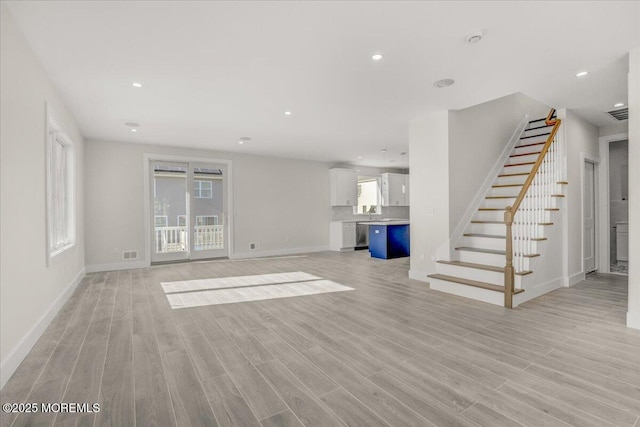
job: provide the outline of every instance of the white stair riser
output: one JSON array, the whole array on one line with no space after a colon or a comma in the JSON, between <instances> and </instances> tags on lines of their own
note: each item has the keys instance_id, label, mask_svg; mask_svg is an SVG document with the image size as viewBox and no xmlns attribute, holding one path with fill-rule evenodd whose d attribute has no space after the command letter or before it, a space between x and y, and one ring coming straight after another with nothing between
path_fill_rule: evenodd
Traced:
<instances>
[{"instance_id":1,"label":"white stair riser","mask_svg":"<svg viewBox=\"0 0 640 427\"><path fill-rule=\"evenodd\" d=\"M539 155L538 153L534 153L525 156L509 157L506 164L516 164L530 162L534 162L538 159Z\"/></svg>"},{"instance_id":2,"label":"white stair riser","mask_svg":"<svg viewBox=\"0 0 640 427\"><path fill-rule=\"evenodd\" d=\"M516 146L530 144L540 142L545 142L547 139L549 135L537 134L537 136L529 138L520 139L520 140ZM531 135L524 135L525 137ZM542 133L546 133L548 132L544 132Z\"/></svg>"},{"instance_id":3,"label":"white stair riser","mask_svg":"<svg viewBox=\"0 0 640 427\"><path fill-rule=\"evenodd\" d=\"M431 289L481 301L500 306L504 306L504 294L500 292L490 291L485 289L473 287L455 283L432 278L427 278Z\"/></svg>"},{"instance_id":4,"label":"white stair riser","mask_svg":"<svg viewBox=\"0 0 640 427\"><path fill-rule=\"evenodd\" d=\"M493 185L517 184L524 184L525 180L527 179L527 175L519 175L515 176L511 176L499 177L494 181Z\"/></svg>"},{"instance_id":5,"label":"white stair riser","mask_svg":"<svg viewBox=\"0 0 640 427\"><path fill-rule=\"evenodd\" d=\"M516 197L510 197L512 198L490 199L485 199L482 207L487 208L498 208L503 209L508 206L512 206L515 201ZM559 207L560 201L558 197L552 197L548 202L548 208L555 208Z\"/></svg>"},{"instance_id":6,"label":"white stair riser","mask_svg":"<svg viewBox=\"0 0 640 427\"><path fill-rule=\"evenodd\" d=\"M494 208L499 208L503 209L507 207L508 206L512 206L515 201L516 197L511 197L511 198L489 199L485 199L484 204L483 202L483 207Z\"/></svg>"},{"instance_id":7,"label":"white stair riser","mask_svg":"<svg viewBox=\"0 0 640 427\"><path fill-rule=\"evenodd\" d=\"M530 172L533 165L524 165L520 166L517 166L503 167L501 173L499 174L505 174L524 173L528 173Z\"/></svg>"},{"instance_id":8,"label":"white stair riser","mask_svg":"<svg viewBox=\"0 0 640 427\"><path fill-rule=\"evenodd\" d=\"M498 267L505 267L506 259L504 255L486 253L463 250L456 250L457 256L460 261L481 264L485 264Z\"/></svg>"},{"instance_id":9,"label":"white stair riser","mask_svg":"<svg viewBox=\"0 0 640 427\"><path fill-rule=\"evenodd\" d=\"M504 211L478 211L474 217L474 220L489 221L500 221L504 220ZM541 212L537 212L534 219L534 222L539 223L546 223L551 222L551 211L545 211Z\"/></svg>"},{"instance_id":10,"label":"white stair riser","mask_svg":"<svg viewBox=\"0 0 640 427\"><path fill-rule=\"evenodd\" d=\"M510 153L513 154L523 154L527 153L538 152L542 149L544 145L540 144L541 145L528 145L518 146L514 148L514 152ZM534 144L533 142L530 144Z\"/></svg>"},{"instance_id":11,"label":"white stair riser","mask_svg":"<svg viewBox=\"0 0 640 427\"><path fill-rule=\"evenodd\" d=\"M437 267L437 273L452 276L472 280L480 281L501 286L504 284L504 273L486 270L439 263ZM522 285L521 282L522 276L515 275L515 288L520 289Z\"/></svg>"},{"instance_id":12,"label":"white stair riser","mask_svg":"<svg viewBox=\"0 0 640 427\"><path fill-rule=\"evenodd\" d=\"M524 135L522 136L526 136L541 135L546 133L550 133L552 127L540 127L543 126L543 122L538 122L538 123L531 125L530 128L526 129L525 128ZM537 129L529 129L531 128L539 128Z\"/></svg>"},{"instance_id":13,"label":"white stair riser","mask_svg":"<svg viewBox=\"0 0 640 427\"><path fill-rule=\"evenodd\" d=\"M506 243L506 239L494 238L481 237L475 236L463 236L463 246L478 248L487 249L505 250Z\"/></svg>"},{"instance_id":14,"label":"white stair riser","mask_svg":"<svg viewBox=\"0 0 640 427\"><path fill-rule=\"evenodd\" d=\"M514 245L513 249L514 253L522 251L525 254L540 254L540 246L543 241L523 241L522 243L523 247L518 246Z\"/></svg>"},{"instance_id":15,"label":"white stair riser","mask_svg":"<svg viewBox=\"0 0 640 427\"><path fill-rule=\"evenodd\" d=\"M493 234L506 235L506 226L503 224L497 224L471 223L465 231L466 232L472 233L489 234Z\"/></svg>"},{"instance_id":16,"label":"white stair riser","mask_svg":"<svg viewBox=\"0 0 640 427\"><path fill-rule=\"evenodd\" d=\"M492 196L506 196L517 197L522 188L522 186L516 186L512 187L492 187L490 192Z\"/></svg>"}]
</instances>

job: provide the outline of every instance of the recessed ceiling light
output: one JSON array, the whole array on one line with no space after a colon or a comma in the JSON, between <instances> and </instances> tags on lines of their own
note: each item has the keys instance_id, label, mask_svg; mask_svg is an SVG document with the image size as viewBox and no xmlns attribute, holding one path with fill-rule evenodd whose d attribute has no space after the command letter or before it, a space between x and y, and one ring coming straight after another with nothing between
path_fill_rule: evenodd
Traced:
<instances>
[{"instance_id":1,"label":"recessed ceiling light","mask_svg":"<svg viewBox=\"0 0 640 427\"><path fill-rule=\"evenodd\" d=\"M466 41L471 44L477 43L478 42L482 40L484 34L483 31L478 30L468 33L465 37Z\"/></svg>"},{"instance_id":2,"label":"recessed ceiling light","mask_svg":"<svg viewBox=\"0 0 640 427\"><path fill-rule=\"evenodd\" d=\"M456 82L452 79L443 79L436 81L434 84L434 86L438 88L442 88L450 86L454 84Z\"/></svg>"},{"instance_id":3,"label":"recessed ceiling light","mask_svg":"<svg viewBox=\"0 0 640 427\"><path fill-rule=\"evenodd\" d=\"M137 88L141 88L143 87L142 83L137 82L133 82L132 85L133 87Z\"/></svg>"},{"instance_id":4,"label":"recessed ceiling light","mask_svg":"<svg viewBox=\"0 0 640 427\"><path fill-rule=\"evenodd\" d=\"M135 133L139 131L137 130L139 129L133 128L131 129L130 130L130 131Z\"/></svg>"},{"instance_id":5,"label":"recessed ceiling light","mask_svg":"<svg viewBox=\"0 0 640 427\"><path fill-rule=\"evenodd\" d=\"M386 153L387 151L387 149L382 149L381 151L382 153Z\"/></svg>"},{"instance_id":6,"label":"recessed ceiling light","mask_svg":"<svg viewBox=\"0 0 640 427\"><path fill-rule=\"evenodd\" d=\"M589 74L589 72L587 71L582 71L577 73L576 72L576 77L583 77Z\"/></svg>"},{"instance_id":7,"label":"recessed ceiling light","mask_svg":"<svg viewBox=\"0 0 640 427\"><path fill-rule=\"evenodd\" d=\"M286 111L285 110L284 115L289 116L293 115L292 114L292 112L290 111Z\"/></svg>"},{"instance_id":8,"label":"recessed ceiling light","mask_svg":"<svg viewBox=\"0 0 640 427\"><path fill-rule=\"evenodd\" d=\"M357 159L363 159L363 156L357 156Z\"/></svg>"},{"instance_id":9,"label":"recessed ceiling light","mask_svg":"<svg viewBox=\"0 0 640 427\"><path fill-rule=\"evenodd\" d=\"M371 58L374 61L379 61L383 58L382 54L378 53L374 54L373 54Z\"/></svg>"},{"instance_id":10,"label":"recessed ceiling light","mask_svg":"<svg viewBox=\"0 0 640 427\"><path fill-rule=\"evenodd\" d=\"M615 108L622 107L626 104L623 103L618 103L614 104L614 106Z\"/></svg>"}]
</instances>

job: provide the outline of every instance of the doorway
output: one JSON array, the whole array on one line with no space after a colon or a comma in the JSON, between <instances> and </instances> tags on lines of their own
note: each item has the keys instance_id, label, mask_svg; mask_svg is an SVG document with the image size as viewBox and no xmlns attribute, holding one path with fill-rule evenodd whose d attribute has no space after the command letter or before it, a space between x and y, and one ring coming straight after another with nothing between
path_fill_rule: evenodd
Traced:
<instances>
[{"instance_id":1,"label":"doorway","mask_svg":"<svg viewBox=\"0 0 640 427\"><path fill-rule=\"evenodd\" d=\"M597 270L597 205L597 170L597 165L595 161L585 157L583 164L583 265L583 271L587 274Z\"/></svg>"},{"instance_id":2,"label":"doorway","mask_svg":"<svg viewBox=\"0 0 640 427\"><path fill-rule=\"evenodd\" d=\"M628 148L628 139L623 140L612 141L608 143L609 156L609 202L609 236L610 273L628 274L629 261L628 252L628 224L629 220L628 209L628 165L629 161Z\"/></svg>"},{"instance_id":3,"label":"doorway","mask_svg":"<svg viewBox=\"0 0 640 427\"><path fill-rule=\"evenodd\" d=\"M198 259L227 257L229 253L229 233L227 209L228 178L227 164L154 160L150 162L149 172L151 176L149 180L151 197L150 222L150 231L151 263L172 262Z\"/></svg>"}]
</instances>

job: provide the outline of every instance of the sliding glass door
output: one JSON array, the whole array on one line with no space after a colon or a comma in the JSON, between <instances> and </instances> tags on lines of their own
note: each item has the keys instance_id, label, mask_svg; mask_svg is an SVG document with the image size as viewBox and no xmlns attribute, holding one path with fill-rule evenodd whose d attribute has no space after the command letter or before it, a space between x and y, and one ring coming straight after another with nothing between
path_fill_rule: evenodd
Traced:
<instances>
[{"instance_id":1,"label":"sliding glass door","mask_svg":"<svg viewBox=\"0 0 640 427\"><path fill-rule=\"evenodd\" d=\"M228 234L226 206L225 202L227 195L226 165L198 163L154 161L151 164L152 205L152 262L166 262L196 259L223 257L228 256Z\"/></svg>"}]
</instances>

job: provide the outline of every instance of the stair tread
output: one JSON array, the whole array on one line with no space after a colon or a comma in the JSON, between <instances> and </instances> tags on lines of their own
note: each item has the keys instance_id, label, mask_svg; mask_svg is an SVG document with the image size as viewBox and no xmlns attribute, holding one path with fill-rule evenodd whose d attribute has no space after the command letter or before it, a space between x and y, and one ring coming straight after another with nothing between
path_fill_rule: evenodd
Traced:
<instances>
[{"instance_id":1,"label":"stair tread","mask_svg":"<svg viewBox=\"0 0 640 427\"><path fill-rule=\"evenodd\" d=\"M515 146L516 150L517 148L521 148L530 147L538 145L543 145L547 142L546 141L544 142L540 142L527 144L517 145Z\"/></svg>"},{"instance_id":2,"label":"stair tread","mask_svg":"<svg viewBox=\"0 0 640 427\"><path fill-rule=\"evenodd\" d=\"M492 185L492 188L497 188L514 187L521 187L524 185L522 184L495 184L497 185Z\"/></svg>"},{"instance_id":3,"label":"stair tread","mask_svg":"<svg viewBox=\"0 0 640 427\"><path fill-rule=\"evenodd\" d=\"M512 195L514 196L486 196L486 199L513 199L517 198L517 195Z\"/></svg>"},{"instance_id":4,"label":"stair tread","mask_svg":"<svg viewBox=\"0 0 640 427\"><path fill-rule=\"evenodd\" d=\"M545 128L553 126L554 125L546 125L545 123L545 125L534 127L527 129L524 130L527 131L531 131L533 130ZM546 119L542 119L540 120L544 120ZM533 122L528 122L531 123Z\"/></svg>"},{"instance_id":5,"label":"stair tread","mask_svg":"<svg viewBox=\"0 0 640 427\"><path fill-rule=\"evenodd\" d=\"M473 248L475 247L460 246L462 247L457 247L454 249L458 250L462 250L472 252L485 253L490 254L501 255L505 255L505 251L497 250L493 249Z\"/></svg>"},{"instance_id":6,"label":"stair tread","mask_svg":"<svg viewBox=\"0 0 640 427\"><path fill-rule=\"evenodd\" d=\"M541 151L537 151L539 152L533 152L517 154L513 154L508 157L518 157L527 156L531 155L540 154Z\"/></svg>"},{"instance_id":7,"label":"stair tread","mask_svg":"<svg viewBox=\"0 0 640 427\"><path fill-rule=\"evenodd\" d=\"M532 165L536 163L534 162L526 162L524 163L519 163L505 164L504 167L508 167L521 166Z\"/></svg>"},{"instance_id":8,"label":"stair tread","mask_svg":"<svg viewBox=\"0 0 640 427\"><path fill-rule=\"evenodd\" d=\"M523 173L505 174L501 174L497 176L499 177L506 177L521 176L525 176L529 175L528 171L527 173Z\"/></svg>"},{"instance_id":9,"label":"stair tread","mask_svg":"<svg viewBox=\"0 0 640 427\"><path fill-rule=\"evenodd\" d=\"M542 121L546 121L546 117L542 118L534 120L528 122L529 124L534 123L536 123Z\"/></svg>"},{"instance_id":10,"label":"stair tread","mask_svg":"<svg viewBox=\"0 0 640 427\"><path fill-rule=\"evenodd\" d=\"M464 233L463 236L474 237L494 238L499 239L506 239L506 236L504 235L483 234L481 233Z\"/></svg>"},{"instance_id":11,"label":"stair tread","mask_svg":"<svg viewBox=\"0 0 640 427\"><path fill-rule=\"evenodd\" d=\"M456 283L471 286L493 291L498 292L504 293L504 286L500 286L484 282L467 279L451 276L440 274L432 274L427 276L432 278ZM525 291L522 289L514 289L514 295Z\"/></svg>"},{"instance_id":12,"label":"stair tread","mask_svg":"<svg viewBox=\"0 0 640 427\"><path fill-rule=\"evenodd\" d=\"M437 263L470 268L483 270L496 272L500 273L504 273L504 267L498 267L490 265L474 263L459 261L454 261L438 260ZM523 270L525 271L515 272L516 275L522 276L534 273L530 270Z\"/></svg>"},{"instance_id":13,"label":"stair tread","mask_svg":"<svg viewBox=\"0 0 640 427\"><path fill-rule=\"evenodd\" d=\"M472 220L471 223L484 224L482 223L489 224L505 224L504 221L490 221L476 220Z\"/></svg>"},{"instance_id":14,"label":"stair tread","mask_svg":"<svg viewBox=\"0 0 640 427\"><path fill-rule=\"evenodd\" d=\"M547 132L549 133L544 133L536 135L521 137L520 140L531 138L539 137L542 136L546 136L551 134L551 132Z\"/></svg>"}]
</instances>

